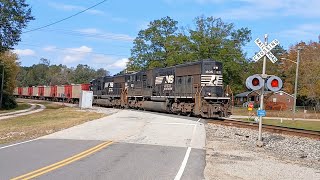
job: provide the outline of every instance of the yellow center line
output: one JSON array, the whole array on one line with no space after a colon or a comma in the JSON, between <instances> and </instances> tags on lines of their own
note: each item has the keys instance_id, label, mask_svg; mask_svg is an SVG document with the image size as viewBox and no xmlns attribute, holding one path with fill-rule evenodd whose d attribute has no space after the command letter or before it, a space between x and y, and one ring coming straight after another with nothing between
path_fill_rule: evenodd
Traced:
<instances>
[{"instance_id":1,"label":"yellow center line","mask_svg":"<svg viewBox=\"0 0 320 180\"><path fill-rule=\"evenodd\" d=\"M107 141L109 142L104 142L96 146L78 154L63 160L53 164L39 169L23 175L17 177L10 180L15 180L22 179L27 180L41 175L69 164L73 162L83 158L100 150L112 144L113 142L111 141Z\"/></svg>"}]
</instances>

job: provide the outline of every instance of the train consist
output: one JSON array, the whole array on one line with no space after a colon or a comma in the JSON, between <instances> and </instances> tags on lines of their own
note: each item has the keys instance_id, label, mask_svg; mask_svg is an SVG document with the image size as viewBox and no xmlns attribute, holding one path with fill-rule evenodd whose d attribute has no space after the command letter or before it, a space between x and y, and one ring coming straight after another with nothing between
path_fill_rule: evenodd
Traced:
<instances>
[{"instance_id":1,"label":"train consist","mask_svg":"<svg viewBox=\"0 0 320 180\"><path fill-rule=\"evenodd\" d=\"M54 86L44 86L16 88L15 95L19 97L61 101L72 102L79 102L80 94L82 90L92 90L94 95L93 104L108 107L130 108L156 111L179 114L200 116L206 118L225 117L230 115L230 97L225 97L223 88L222 63L211 60L205 60L164 68L159 68L122 75L101 77L93 80L89 84Z\"/></svg>"},{"instance_id":2,"label":"train consist","mask_svg":"<svg viewBox=\"0 0 320 180\"><path fill-rule=\"evenodd\" d=\"M93 103L101 106L112 107L132 108L180 114L200 116L205 118L224 117L230 115L230 97L225 97L223 89L222 63L211 60L205 60L164 68L159 68L122 75L116 76L108 76L95 79L91 81L90 89L93 91L94 97Z\"/></svg>"},{"instance_id":3,"label":"train consist","mask_svg":"<svg viewBox=\"0 0 320 180\"><path fill-rule=\"evenodd\" d=\"M21 87L19 87L15 88L14 93L15 97L25 98L38 99L54 101L61 101L73 103L78 103L79 101L81 91L88 91L90 87L90 84L73 84L71 85L65 85L45 86Z\"/></svg>"}]
</instances>

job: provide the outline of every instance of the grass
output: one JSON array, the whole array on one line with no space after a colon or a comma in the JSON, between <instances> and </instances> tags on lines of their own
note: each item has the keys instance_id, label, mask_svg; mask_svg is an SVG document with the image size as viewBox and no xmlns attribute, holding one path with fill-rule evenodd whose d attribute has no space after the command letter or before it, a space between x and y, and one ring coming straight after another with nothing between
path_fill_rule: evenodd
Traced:
<instances>
[{"instance_id":1,"label":"grass","mask_svg":"<svg viewBox=\"0 0 320 180\"><path fill-rule=\"evenodd\" d=\"M304 109L300 109L295 113L295 117L297 118L314 119L320 119L320 114L319 112L315 112L307 111L305 114L303 110ZM293 114L292 111L288 110L284 111L270 110L266 110L267 112L267 117L277 117L292 118ZM248 110L247 108L239 107L234 107L232 111L232 114L235 115L241 115L248 116ZM256 114L257 109L255 108L250 112Z\"/></svg>"},{"instance_id":2,"label":"grass","mask_svg":"<svg viewBox=\"0 0 320 180\"><path fill-rule=\"evenodd\" d=\"M26 103L18 103L18 106L16 108L8 110L0 110L0 114L5 113L12 112L16 111L23 110L27 109L31 107L31 105Z\"/></svg>"},{"instance_id":3,"label":"grass","mask_svg":"<svg viewBox=\"0 0 320 180\"><path fill-rule=\"evenodd\" d=\"M86 112L80 111L76 108L65 107L57 104L48 103L46 106L46 109L38 113L8 119L0 121L0 143L6 143L36 138L45 135L49 134L77 125L81 124L85 122L103 117L106 115L102 114L93 112Z\"/></svg>"},{"instance_id":4,"label":"grass","mask_svg":"<svg viewBox=\"0 0 320 180\"><path fill-rule=\"evenodd\" d=\"M308 130L319 131L320 133L320 121L311 121L297 120L291 121L293 120L284 120L283 119L282 124L280 120L270 119L263 119L263 124L270 125L280 126L285 127L296 128ZM240 120L248 121L248 119L242 119Z\"/></svg>"}]
</instances>

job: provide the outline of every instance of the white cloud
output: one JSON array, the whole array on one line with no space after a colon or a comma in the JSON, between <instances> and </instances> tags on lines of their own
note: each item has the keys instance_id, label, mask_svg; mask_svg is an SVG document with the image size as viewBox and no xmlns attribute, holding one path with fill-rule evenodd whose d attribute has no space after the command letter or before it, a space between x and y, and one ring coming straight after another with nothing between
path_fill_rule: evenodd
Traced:
<instances>
[{"instance_id":1,"label":"white cloud","mask_svg":"<svg viewBox=\"0 0 320 180\"><path fill-rule=\"evenodd\" d=\"M86 7L74 5L63 4L61 3L50 2L49 5L50 6L54 8L66 11L82 11L86 9ZM102 15L106 14L102 11L93 9L90 9L85 12L91 14L96 15Z\"/></svg>"},{"instance_id":2,"label":"white cloud","mask_svg":"<svg viewBox=\"0 0 320 180\"><path fill-rule=\"evenodd\" d=\"M317 39L319 35L320 29L320 24L303 24L301 25L291 29L289 29L279 32L279 34L281 37L295 39L298 37L299 37L303 38L300 40L304 40Z\"/></svg>"},{"instance_id":3,"label":"white cloud","mask_svg":"<svg viewBox=\"0 0 320 180\"><path fill-rule=\"evenodd\" d=\"M92 52L92 48L86 46L82 46L78 48L69 48L64 51L63 63L68 64L70 64L82 61L83 60L87 57L87 55L91 53Z\"/></svg>"},{"instance_id":4,"label":"white cloud","mask_svg":"<svg viewBox=\"0 0 320 180\"><path fill-rule=\"evenodd\" d=\"M135 39L134 38L128 35L124 34L114 33L108 32L104 32L98 29L94 28L88 28L84 29L80 29L76 31L79 32L90 37L99 39L112 40L123 41L127 42L131 42Z\"/></svg>"},{"instance_id":5,"label":"white cloud","mask_svg":"<svg viewBox=\"0 0 320 180\"><path fill-rule=\"evenodd\" d=\"M35 51L34 51L30 49L16 49L12 51L20 56L32 56L36 54Z\"/></svg>"},{"instance_id":6,"label":"white cloud","mask_svg":"<svg viewBox=\"0 0 320 180\"><path fill-rule=\"evenodd\" d=\"M95 34L100 33L100 30L99 30L95 28L87 28L85 29L79 29L78 32L82 33Z\"/></svg>"},{"instance_id":7,"label":"white cloud","mask_svg":"<svg viewBox=\"0 0 320 180\"><path fill-rule=\"evenodd\" d=\"M52 52L56 50L56 46L47 46L43 48L43 50L48 52Z\"/></svg>"},{"instance_id":8,"label":"white cloud","mask_svg":"<svg viewBox=\"0 0 320 180\"><path fill-rule=\"evenodd\" d=\"M129 60L128 58L123 58L121 59L120 59L111 64L107 65L107 69L114 70L114 69L121 70L125 69L126 67L126 65Z\"/></svg>"}]
</instances>

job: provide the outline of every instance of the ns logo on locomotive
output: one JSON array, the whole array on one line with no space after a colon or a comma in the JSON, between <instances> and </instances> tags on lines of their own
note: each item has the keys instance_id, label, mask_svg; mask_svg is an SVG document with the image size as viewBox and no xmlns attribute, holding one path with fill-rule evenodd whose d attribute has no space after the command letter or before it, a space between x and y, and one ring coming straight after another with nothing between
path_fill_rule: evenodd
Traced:
<instances>
[{"instance_id":1,"label":"ns logo on locomotive","mask_svg":"<svg viewBox=\"0 0 320 180\"><path fill-rule=\"evenodd\" d=\"M211 60L203 60L196 62L188 63L165 68L156 68L151 70L141 71L129 74L114 76L108 76L95 79L90 82L90 89L93 91L94 97L93 103L101 106L111 107L132 108L156 111L179 114L200 116L206 118L225 117L230 115L230 97L225 97L223 88L222 63Z\"/></svg>"}]
</instances>

